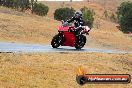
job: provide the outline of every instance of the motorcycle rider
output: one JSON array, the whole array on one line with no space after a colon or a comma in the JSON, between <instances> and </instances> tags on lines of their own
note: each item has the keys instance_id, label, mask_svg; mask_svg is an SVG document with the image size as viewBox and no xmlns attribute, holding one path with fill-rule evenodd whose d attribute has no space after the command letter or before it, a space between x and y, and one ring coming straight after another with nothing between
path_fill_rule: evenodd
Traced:
<instances>
[{"instance_id":1,"label":"motorcycle rider","mask_svg":"<svg viewBox=\"0 0 132 88\"><path fill-rule=\"evenodd\" d=\"M79 35L80 33L83 29L83 25L84 27L85 23L82 16L82 12L80 11L76 11L74 15L71 19L67 20L68 23L74 22L75 30L69 29L70 32L73 32L77 37L78 33Z\"/></svg>"}]
</instances>

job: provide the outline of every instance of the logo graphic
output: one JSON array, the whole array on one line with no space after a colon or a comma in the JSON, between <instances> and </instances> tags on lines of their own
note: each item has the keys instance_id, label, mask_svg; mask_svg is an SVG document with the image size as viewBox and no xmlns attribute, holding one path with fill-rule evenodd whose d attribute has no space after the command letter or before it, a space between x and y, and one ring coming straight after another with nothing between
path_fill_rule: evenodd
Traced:
<instances>
[{"instance_id":1,"label":"logo graphic","mask_svg":"<svg viewBox=\"0 0 132 88\"><path fill-rule=\"evenodd\" d=\"M76 75L76 80L78 84L82 85L87 83L91 84L89 83L115 83L113 84L118 83L130 83L131 79L131 76L128 74L86 74L83 68L81 67L79 67L77 77Z\"/></svg>"}]
</instances>

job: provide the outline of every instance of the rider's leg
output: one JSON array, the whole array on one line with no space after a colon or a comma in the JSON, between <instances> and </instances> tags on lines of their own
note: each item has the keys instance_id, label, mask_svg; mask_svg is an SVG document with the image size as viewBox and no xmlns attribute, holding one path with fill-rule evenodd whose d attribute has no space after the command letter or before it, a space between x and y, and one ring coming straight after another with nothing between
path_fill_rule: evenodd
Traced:
<instances>
[{"instance_id":1,"label":"rider's leg","mask_svg":"<svg viewBox=\"0 0 132 88\"><path fill-rule=\"evenodd\" d=\"M82 30L83 30L82 27L79 27L75 29L75 36L76 36L80 35Z\"/></svg>"}]
</instances>

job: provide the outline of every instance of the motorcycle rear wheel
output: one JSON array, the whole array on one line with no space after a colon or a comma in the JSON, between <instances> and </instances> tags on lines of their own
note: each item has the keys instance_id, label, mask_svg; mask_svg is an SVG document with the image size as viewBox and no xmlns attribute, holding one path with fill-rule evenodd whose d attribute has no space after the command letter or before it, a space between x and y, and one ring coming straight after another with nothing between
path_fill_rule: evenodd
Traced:
<instances>
[{"instance_id":1,"label":"motorcycle rear wheel","mask_svg":"<svg viewBox=\"0 0 132 88\"><path fill-rule=\"evenodd\" d=\"M86 42L86 37L83 35L78 35L76 38L75 48L78 49L79 49L83 48Z\"/></svg>"}]
</instances>

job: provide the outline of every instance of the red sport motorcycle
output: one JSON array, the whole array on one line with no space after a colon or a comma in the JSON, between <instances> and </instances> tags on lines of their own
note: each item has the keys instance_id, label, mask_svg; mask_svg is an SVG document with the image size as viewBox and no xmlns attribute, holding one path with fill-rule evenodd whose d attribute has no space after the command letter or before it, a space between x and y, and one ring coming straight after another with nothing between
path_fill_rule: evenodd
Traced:
<instances>
[{"instance_id":1,"label":"red sport motorcycle","mask_svg":"<svg viewBox=\"0 0 132 88\"><path fill-rule=\"evenodd\" d=\"M86 36L84 34L88 35L90 30L91 29L87 26L82 26L82 30L79 31L78 35L75 35L74 32L76 29L77 28L73 27L71 23L65 22L62 21L61 25L59 26L58 27L58 34L54 36L51 42L52 47L54 48L58 48L60 46L69 46L77 48L75 49L79 49L83 48L86 42Z\"/></svg>"}]
</instances>

